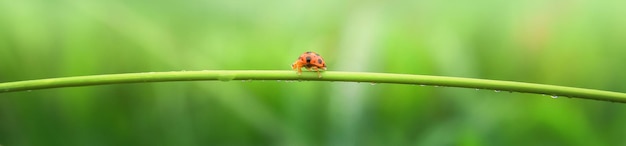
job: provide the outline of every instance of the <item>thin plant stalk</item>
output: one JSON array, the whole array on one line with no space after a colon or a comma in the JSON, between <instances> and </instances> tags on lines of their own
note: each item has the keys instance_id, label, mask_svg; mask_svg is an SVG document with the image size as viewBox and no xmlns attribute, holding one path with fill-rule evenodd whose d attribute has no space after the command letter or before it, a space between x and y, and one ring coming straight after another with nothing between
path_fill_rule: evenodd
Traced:
<instances>
[{"instance_id":1,"label":"thin plant stalk","mask_svg":"<svg viewBox=\"0 0 626 146\"><path fill-rule=\"evenodd\" d=\"M320 79L315 72L305 72L299 76L294 71L266 70L206 70L203 71L152 72L82 76L42 79L0 83L0 93L69 87L103 85L110 84L140 83L155 82L192 81L221 81L244 80L288 80L311 81L328 81L357 82L397 84L429 85L435 86L458 87L476 89L485 89L490 90L541 94L556 97L568 97L608 101L626 103L626 94L617 92L571 87L519 82L480 79L438 76L383 73L354 72L326 71L322 73L322 77Z\"/></svg>"}]
</instances>

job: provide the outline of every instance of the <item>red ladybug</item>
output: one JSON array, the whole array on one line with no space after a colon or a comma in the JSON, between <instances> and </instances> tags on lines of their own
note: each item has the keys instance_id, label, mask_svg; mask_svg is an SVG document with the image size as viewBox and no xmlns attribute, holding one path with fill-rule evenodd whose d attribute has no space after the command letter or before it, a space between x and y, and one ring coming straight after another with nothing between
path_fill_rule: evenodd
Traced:
<instances>
[{"instance_id":1,"label":"red ladybug","mask_svg":"<svg viewBox=\"0 0 626 146\"><path fill-rule=\"evenodd\" d=\"M309 71L313 70L317 71L319 79L320 77L321 79L320 69L325 70L326 70L326 66L325 62L322 57L318 54L314 52L309 51L304 53L292 64L292 69L297 71L298 76L299 74L300 76L302 72L301 68L304 67Z\"/></svg>"}]
</instances>

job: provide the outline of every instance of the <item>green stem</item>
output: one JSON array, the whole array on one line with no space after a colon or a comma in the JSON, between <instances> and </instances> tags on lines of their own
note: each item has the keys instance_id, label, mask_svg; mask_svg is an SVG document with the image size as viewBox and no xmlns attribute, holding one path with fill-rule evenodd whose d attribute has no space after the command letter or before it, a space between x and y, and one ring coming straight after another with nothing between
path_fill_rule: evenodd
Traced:
<instances>
[{"instance_id":1,"label":"green stem","mask_svg":"<svg viewBox=\"0 0 626 146\"><path fill-rule=\"evenodd\" d=\"M420 75L377 73L350 72L328 71L322 73L323 78L318 78L316 72L304 72L300 77L294 71L247 70L211 70L209 71L190 71L168 72L131 73L123 74L99 75L56 78L34 80L0 83L0 93L42 89L82 86L130 83L153 82L184 81L215 80L227 81L234 80L301 80L324 81L363 82L379 83L402 84L427 85L470 88L477 89L485 89L516 92L543 94L553 96L560 96L600 100L626 103L626 94L624 93L560 86L518 82L465 78Z\"/></svg>"}]
</instances>

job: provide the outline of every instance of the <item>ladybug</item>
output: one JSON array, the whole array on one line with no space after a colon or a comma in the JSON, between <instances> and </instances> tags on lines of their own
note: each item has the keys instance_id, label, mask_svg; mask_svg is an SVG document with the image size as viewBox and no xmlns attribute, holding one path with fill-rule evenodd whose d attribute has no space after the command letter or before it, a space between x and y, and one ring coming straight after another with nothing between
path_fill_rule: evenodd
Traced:
<instances>
[{"instance_id":1,"label":"ladybug","mask_svg":"<svg viewBox=\"0 0 626 146\"><path fill-rule=\"evenodd\" d=\"M292 64L292 69L297 71L297 74L301 76L302 72L301 68L304 67L309 71L313 70L317 71L319 79L320 77L321 79L320 69L325 70L326 70L326 66L325 62L321 56L317 53L309 51L308 51L299 56L297 60Z\"/></svg>"}]
</instances>

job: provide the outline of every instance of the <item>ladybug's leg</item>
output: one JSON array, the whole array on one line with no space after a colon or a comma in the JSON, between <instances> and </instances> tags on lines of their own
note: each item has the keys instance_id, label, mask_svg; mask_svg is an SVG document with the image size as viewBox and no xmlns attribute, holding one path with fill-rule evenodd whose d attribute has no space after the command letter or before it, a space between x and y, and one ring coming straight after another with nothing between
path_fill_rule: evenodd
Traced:
<instances>
[{"instance_id":1,"label":"ladybug's leg","mask_svg":"<svg viewBox=\"0 0 626 146\"><path fill-rule=\"evenodd\" d=\"M319 78L323 77L321 75L318 67L312 67L314 71L315 69L316 73L317 71L318 77Z\"/></svg>"},{"instance_id":2,"label":"ladybug's leg","mask_svg":"<svg viewBox=\"0 0 626 146\"><path fill-rule=\"evenodd\" d=\"M298 67L297 70L297 74L299 75L303 74L302 73L301 67Z\"/></svg>"},{"instance_id":3,"label":"ladybug's leg","mask_svg":"<svg viewBox=\"0 0 626 146\"><path fill-rule=\"evenodd\" d=\"M300 64L295 63L293 64L292 65L292 69L296 71L298 75L301 75L301 71L302 73L301 68L303 66L298 65Z\"/></svg>"}]
</instances>

